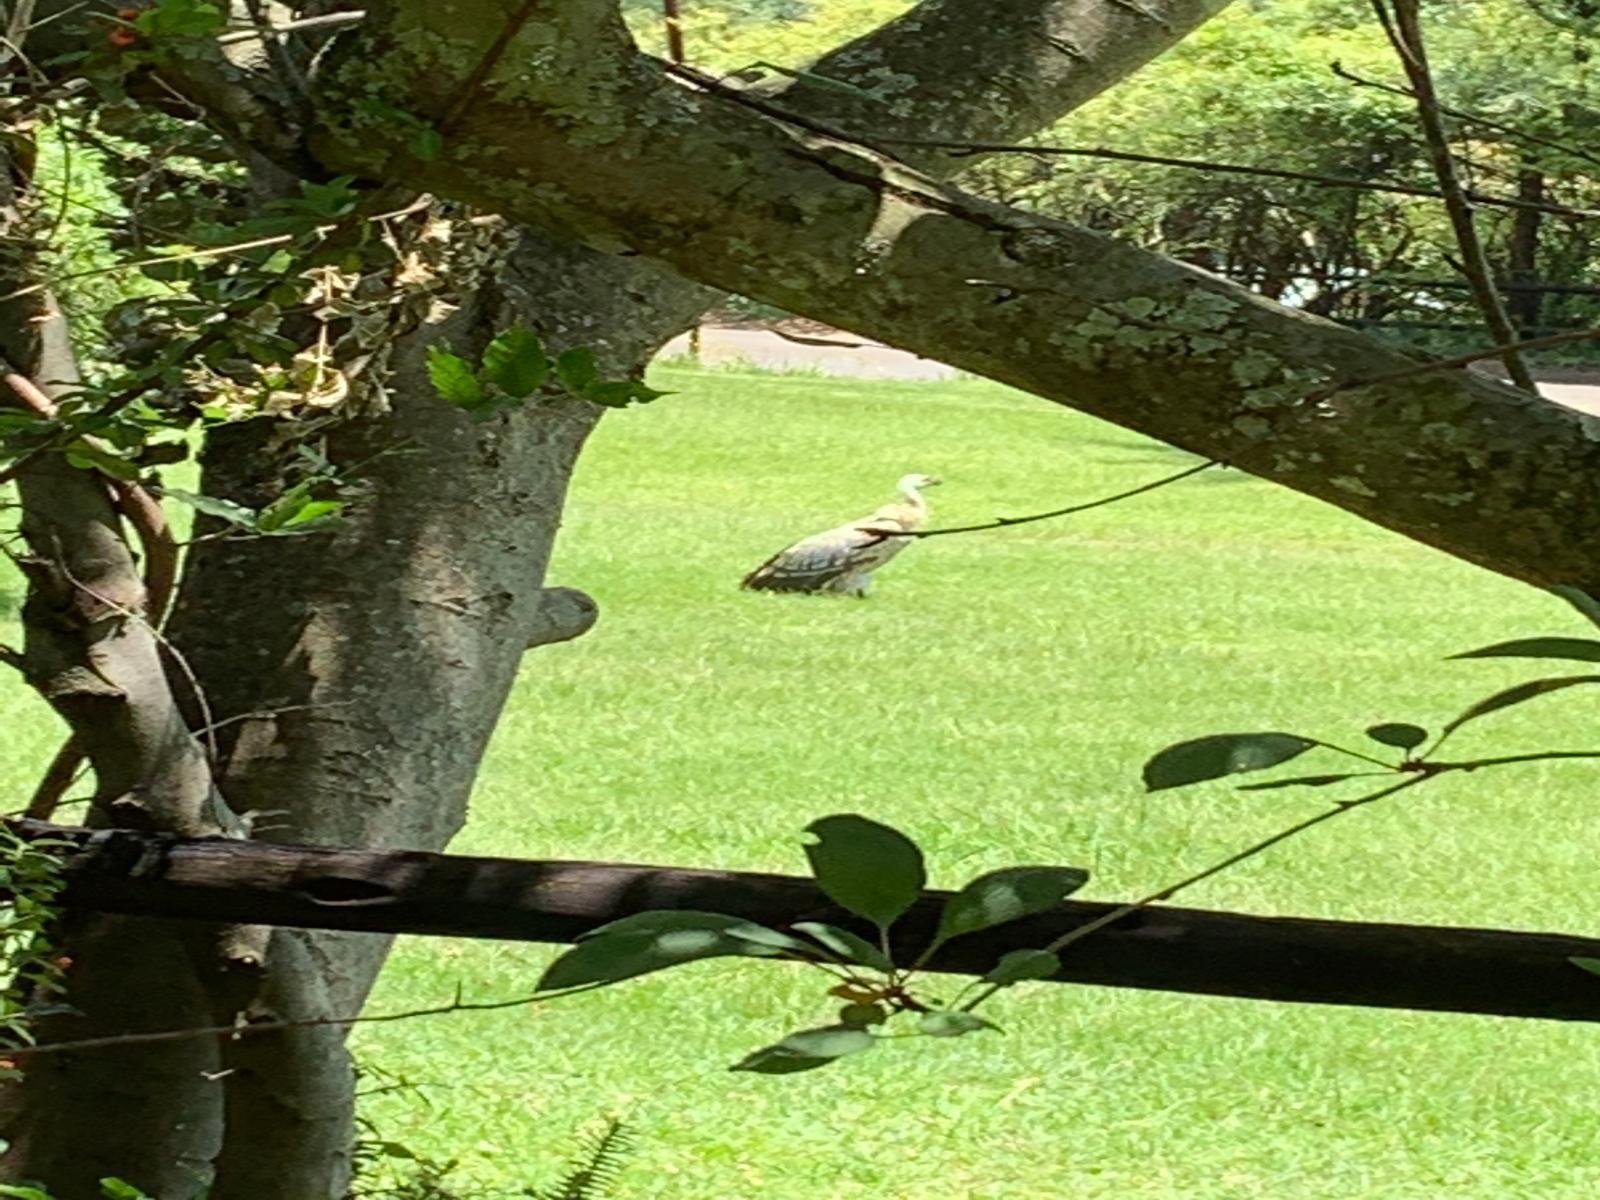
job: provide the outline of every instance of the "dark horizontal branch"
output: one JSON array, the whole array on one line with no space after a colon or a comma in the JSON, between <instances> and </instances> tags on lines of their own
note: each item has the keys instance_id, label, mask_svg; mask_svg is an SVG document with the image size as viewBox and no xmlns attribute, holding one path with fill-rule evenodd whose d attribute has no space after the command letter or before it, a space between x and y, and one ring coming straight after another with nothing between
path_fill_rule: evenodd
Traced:
<instances>
[{"instance_id":1,"label":"dark horizontal branch","mask_svg":"<svg viewBox=\"0 0 1600 1200\"><path fill-rule=\"evenodd\" d=\"M69 908L184 919L565 943L606 922L649 909L710 909L774 925L816 918L848 924L809 879L779 875L595 863L476 858L407 851L349 851L226 840L193 840L12 822L29 836L62 838L79 848L69 857L62 901ZM1058 981L1264 999L1600 1021L1600 980L1567 962L1570 956L1600 957L1600 940L1551 934L1266 917L1155 906L1124 917L1069 950ZM985 972L1008 950L1039 947L1117 907L1074 901L1044 914L951 942L927 964L932 970L970 974ZM930 939L946 892L929 892L897 927L897 953L907 961Z\"/></svg>"}]
</instances>

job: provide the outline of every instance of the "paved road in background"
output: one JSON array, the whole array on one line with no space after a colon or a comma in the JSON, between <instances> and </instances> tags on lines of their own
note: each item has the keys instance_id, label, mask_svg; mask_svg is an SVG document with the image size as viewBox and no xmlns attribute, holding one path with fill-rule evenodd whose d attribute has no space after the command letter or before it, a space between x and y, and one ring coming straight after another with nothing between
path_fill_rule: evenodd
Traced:
<instances>
[{"instance_id":1,"label":"paved road in background","mask_svg":"<svg viewBox=\"0 0 1600 1200\"><path fill-rule=\"evenodd\" d=\"M815 370L827 374L856 377L935 380L950 378L960 373L953 367L844 333L830 334L817 339L841 344L826 346L796 342L767 331L708 327L701 329L701 360L709 364L743 361L769 369ZM1542 383L1541 392L1556 402L1600 416L1600 385ZM665 346L663 356L686 355L690 346L687 334Z\"/></svg>"}]
</instances>

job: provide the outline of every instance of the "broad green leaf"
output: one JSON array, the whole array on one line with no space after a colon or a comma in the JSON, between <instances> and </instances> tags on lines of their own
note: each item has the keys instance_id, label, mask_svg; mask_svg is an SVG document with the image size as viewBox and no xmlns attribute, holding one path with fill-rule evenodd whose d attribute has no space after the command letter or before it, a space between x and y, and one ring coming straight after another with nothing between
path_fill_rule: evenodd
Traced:
<instances>
[{"instance_id":1,"label":"broad green leaf","mask_svg":"<svg viewBox=\"0 0 1600 1200\"><path fill-rule=\"evenodd\" d=\"M1595 975L1600 975L1600 958L1580 956L1571 956L1568 960L1571 964Z\"/></svg>"},{"instance_id":2,"label":"broad green leaf","mask_svg":"<svg viewBox=\"0 0 1600 1200\"><path fill-rule=\"evenodd\" d=\"M729 1069L774 1074L794 1073L824 1066L842 1057L871 1050L878 1039L860 1027L836 1025L797 1032L776 1043L753 1052Z\"/></svg>"},{"instance_id":3,"label":"broad green leaf","mask_svg":"<svg viewBox=\"0 0 1600 1200\"><path fill-rule=\"evenodd\" d=\"M781 951L716 929L681 929L643 930L588 938L561 955L547 968L536 987L541 991L557 990L591 983L612 983L697 960L725 956L773 957Z\"/></svg>"},{"instance_id":4,"label":"broad green leaf","mask_svg":"<svg viewBox=\"0 0 1600 1200\"><path fill-rule=\"evenodd\" d=\"M432 161L439 158L444 148L445 142L443 134L430 124L416 130L409 142L410 153L416 158L423 161Z\"/></svg>"},{"instance_id":5,"label":"broad green leaf","mask_svg":"<svg viewBox=\"0 0 1600 1200\"><path fill-rule=\"evenodd\" d=\"M818 839L804 848L819 886L830 898L849 911L886 928L915 903L926 883L923 855L914 842L895 829L855 814L836 814L813 821L806 829Z\"/></svg>"},{"instance_id":6,"label":"broad green leaf","mask_svg":"<svg viewBox=\"0 0 1600 1200\"><path fill-rule=\"evenodd\" d=\"M603 936L619 934L654 933L683 930L707 930L732 936L756 944L813 958L817 956L816 948L810 944L771 928L732 915L695 910L651 910L616 920L579 936L580 942Z\"/></svg>"},{"instance_id":7,"label":"broad green leaf","mask_svg":"<svg viewBox=\"0 0 1600 1200\"><path fill-rule=\"evenodd\" d=\"M998 869L973 879L947 901L942 913L935 940L941 942L960 935L987 928L1051 908L1088 881L1088 872L1073 867L1022 866Z\"/></svg>"},{"instance_id":8,"label":"broad green leaf","mask_svg":"<svg viewBox=\"0 0 1600 1200\"><path fill-rule=\"evenodd\" d=\"M1008 986L1018 982L1049 978L1061 968L1061 961L1056 953L1041 949L1024 949L1009 952L1001 957L997 965L984 976L982 981L1000 986Z\"/></svg>"},{"instance_id":9,"label":"broad green leaf","mask_svg":"<svg viewBox=\"0 0 1600 1200\"><path fill-rule=\"evenodd\" d=\"M213 516L245 529L255 529L257 517L255 511L231 501L176 489L164 487L161 492L162 497L175 499L207 515Z\"/></svg>"},{"instance_id":10,"label":"broad green leaf","mask_svg":"<svg viewBox=\"0 0 1600 1200\"><path fill-rule=\"evenodd\" d=\"M1280 732L1209 735L1169 746L1152 757L1143 767L1143 779L1149 791L1161 790L1225 776L1229 774L1268 768L1290 760L1317 745L1315 740Z\"/></svg>"},{"instance_id":11,"label":"broad green leaf","mask_svg":"<svg viewBox=\"0 0 1600 1200\"><path fill-rule=\"evenodd\" d=\"M893 964L883 953L879 947L847 930L835 926L817 922L796 923L793 928L814 938L820 943L846 960L886 973L893 971Z\"/></svg>"},{"instance_id":12,"label":"broad green leaf","mask_svg":"<svg viewBox=\"0 0 1600 1200\"><path fill-rule=\"evenodd\" d=\"M1367 728L1365 732L1368 737L1382 744L1410 751L1427 740L1428 734L1426 730L1416 725L1404 723L1380 723Z\"/></svg>"},{"instance_id":13,"label":"broad green leaf","mask_svg":"<svg viewBox=\"0 0 1600 1200\"><path fill-rule=\"evenodd\" d=\"M579 941L615 934L667 931L689 929L724 931L734 926L748 923L743 919L732 915L699 910L648 910L613 921L579 935Z\"/></svg>"},{"instance_id":14,"label":"broad green leaf","mask_svg":"<svg viewBox=\"0 0 1600 1200\"><path fill-rule=\"evenodd\" d=\"M482 376L510 396L520 400L528 397L544 383L552 365L540 339L530 328L515 326L498 334L484 350Z\"/></svg>"},{"instance_id":15,"label":"broad green leaf","mask_svg":"<svg viewBox=\"0 0 1600 1200\"><path fill-rule=\"evenodd\" d=\"M574 393L581 395L590 387L599 381L599 372L593 351L586 347L575 347L562 352L556 359L555 367L558 377L564 386Z\"/></svg>"},{"instance_id":16,"label":"broad green leaf","mask_svg":"<svg viewBox=\"0 0 1600 1200\"><path fill-rule=\"evenodd\" d=\"M1505 657L1534 658L1550 658L1600 663L1600 641L1578 638L1548 637L1519 639L1496 644L1451 656L1452 659L1467 659Z\"/></svg>"},{"instance_id":17,"label":"broad green leaf","mask_svg":"<svg viewBox=\"0 0 1600 1200\"><path fill-rule=\"evenodd\" d=\"M84 441L75 441L64 449L64 456L71 465L83 470L97 470L112 477L128 481L137 480L141 473L140 467L132 461Z\"/></svg>"},{"instance_id":18,"label":"broad green leaf","mask_svg":"<svg viewBox=\"0 0 1600 1200\"><path fill-rule=\"evenodd\" d=\"M1582 589L1566 585L1558 585L1547 589L1555 595L1564 600L1577 610L1593 624L1600 627L1600 601Z\"/></svg>"},{"instance_id":19,"label":"broad green leaf","mask_svg":"<svg viewBox=\"0 0 1600 1200\"><path fill-rule=\"evenodd\" d=\"M671 393L654 389L638 380L629 379L620 381L596 382L583 389L582 397L606 407L622 408L634 403L647 403Z\"/></svg>"},{"instance_id":20,"label":"broad green leaf","mask_svg":"<svg viewBox=\"0 0 1600 1200\"><path fill-rule=\"evenodd\" d=\"M919 1023L920 1032L933 1037L956 1037L982 1030L991 1030L1002 1032L997 1025L973 1013L960 1011L935 1011L922 1014Z\"/></svg>"},{"instance_id":21,"label":"broad green leaf","mask_svg":"<svg viewBox=\"0 0 1600 1200\"><path fill-rule=\"evenodd\" d=\"M1444 727L1442 733L1449 733L1470 721L1493 712L1519 704L1547 693L1583 684L1600 683L1600 675L1581 675L1533 680L1498 692L1474 704Z\"/></svg>"},{"instance_id":22,"label":"broad green leaf","mask_svg":"<svg viewBox=\"0 0 1600 1200\"><path fill-rule=\"evenodd\" d=\"M107 1200L152 1200L149 1196L140 1189L119 1178L104 1178L100 1180L101 1195Z\"/></svg>"},{"instance_id":23,"label":"broad green leaf","mask_svg":"<svg viewBox=\"0 0 1600 1200\"><path fill-rule=\"evenodd\" d=\"M467 360L444 349L438 345L428 347L427 366L430 381L443 399L469 411L479 408L485 401L484 389Z\"/></svg>"},{"instance_id":24,"label":"broad green leaf","mask_svg":"<svg viewBox=\"0 0 1600 1200\"><path fill-rule=\"evenodd\" d=\"M54 1200L49 1193L36 1188L23 1185L0 1185L0 1197L14 1198L14 1200Z\"/></svg>"},{"instance_id":25,"label":"broad green leaf","mask_svg":"<svg viewBox=\"0 0 1600 1200\"><path fill-rule=\"evenodd\" d=\"M1357 777L1356 773L1330 774L1304 776L1244 785L1240 785L1239 790L1272 790L1297 786L1320 787Z\"/></svg>"}]
</instances>

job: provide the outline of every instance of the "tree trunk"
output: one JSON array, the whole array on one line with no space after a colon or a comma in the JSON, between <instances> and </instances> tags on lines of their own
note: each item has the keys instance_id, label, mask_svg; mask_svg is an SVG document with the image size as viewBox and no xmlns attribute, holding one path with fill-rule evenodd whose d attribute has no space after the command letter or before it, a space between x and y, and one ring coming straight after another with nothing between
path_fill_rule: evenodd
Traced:
<instances>
[{"instance_id":1,"label":"tree trunk","mask_svg":"<svg viewBox=\"0 0 1600 1200\"><path fill-rule=\"evenodd\" d=\"M599 414L593 406L553 393L480 425L436 396L424 369L425 347L441 337L468 353L514 322L534 326L553 350L588 345L609 377L638 370L667 339L692 325L716 294L635 258L601 254L542 232L519 230L497 276L448 315L405 337L396 351L390 413L329 429L325 453L370 489L343 530L314 538L203 542L192 551L170 633L203 683L221 741L220 785L234 807L258 817L257 837L369 848L441 849L460 826L479 761L526 648L579 634L595 614L583 594L543 584L572 466ZM33 1136L14 1145L7 1177L47 1180L63 1200L98 1200L97 1178L117 1174L169 1200L336 1200L348 1182L352 1075L338 1031L317 1028L97 1060L69 1057L6 1091L14 1109L32 1115ZM966 0L927 0L909 15L818 64L828 77L873 88L889 78L902 93L888 106L798 84L783 100L792 107L842 105L886 134L990 139L1015 136L1087 99L1227 5L1228 0L1002 0L982 29L973 29ZM180 1004L167 1023L350 1014L363 1002L390 944L386 935L281 930L252 952L254 968L219 980L176 954L146 954L172 936L150 921L83 951L80 979L94 973L136 998L131 1013L100 1007L50 1036L91 1036L145 1023L143 1005ZM257 505L269 496L284 452L282 427L261 420L212 435L204 456L204 492ZM85 1155L80 1130L124 1123L130 1132ZM970 161L939 154L928 167L945 173ZM993 91L980 106L965 101L980 79ZM181 1105L161 1091L170 1077Z\"/></svg>"}]
</instances>

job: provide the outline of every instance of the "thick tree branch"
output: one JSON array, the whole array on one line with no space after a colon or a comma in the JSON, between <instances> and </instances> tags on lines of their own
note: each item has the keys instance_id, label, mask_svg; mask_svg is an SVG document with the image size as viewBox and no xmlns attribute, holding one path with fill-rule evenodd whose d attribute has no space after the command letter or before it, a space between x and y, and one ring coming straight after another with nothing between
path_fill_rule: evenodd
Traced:
<instances>
[{"instance_id":1,"label":"thick tree branch","mask_svg":"<svg viewBox=\"0 0 1600 1200\"><path fill-rule=\"evenodd\" d=\"M710 909L777 926L808 919L852 924L808 879L778 875L594 863L473 858L406 851L332 850L219 840L183 841L116 831L95 833L20 822L14 827L73 841L83 850L69 860L63 901L69 908L206 920L222 918L312 927L566 943L608 921L650 909ZM1571 956L1600 957L1600 941L1564 935L1264 917L1153 906L1125 916L1071 948L1057 981L1303 1002L1347 1004L1600 1021L1600 982L1568 962ZM969 974L985 973L1009 949L1036 948L1116 910L1115 904L1069 902L1047 913L952 942L928 963L931 969ZM931 937L947 892L932 891L896 927L897 957L910 962Z\"/></svg>"},{"instance_id":2,"label":"thick tree branch","mask_svg":"<svg viewBox=\"0 0 1600 1200\"><path fill-rule=\"evenodd\" d=\"M970 0L925 0L900 17L821 57L799 78L783 82L781 103L871 142L874 136L961 140L1004 141L1034 133L1132 73L1228 6L1231 0L992 0L976 15ZM971 165L973 160L929 147L902 157L933 175L946 178ZM819 80L843 82L850 87L829 86Z\"/></svg>"},{"instance_id":3,"label":"thick tree branch","mask_svg":"<svg viewBox=\"0 0 1600 1200\"><path fill-rule=\"evenodd\" d=\"M549 92L537 78L496 78L438 162L415 164L413 182L588 238L592 244L651 255L683 273L995 378L1322 498L1421 541L1519 579L1600 588L1600 566L1572 530L1600 523L1600 431L1592 419L1460 370L1349 388L1417 365L1416 360L1339 326L1267 302L1213 276L1073 226L974 199L867 150L786 125L729 99L683 86L621 44L572 47L598 64L578 109L572 103L573 76ZM386 147L331 111L318 149L332 168L369 172L382 163ZM357 46L329 80L357 97L380 83L366 65L385 51ZM413 50L405 78L436 80L447 65ZM444 90L396 100L426 110Z\"/></svg>"}]
</instances>

